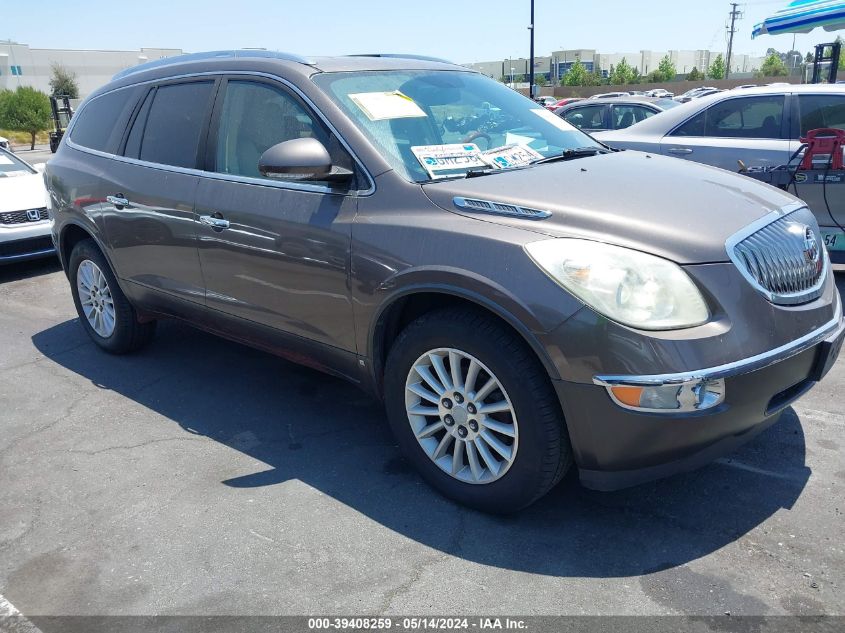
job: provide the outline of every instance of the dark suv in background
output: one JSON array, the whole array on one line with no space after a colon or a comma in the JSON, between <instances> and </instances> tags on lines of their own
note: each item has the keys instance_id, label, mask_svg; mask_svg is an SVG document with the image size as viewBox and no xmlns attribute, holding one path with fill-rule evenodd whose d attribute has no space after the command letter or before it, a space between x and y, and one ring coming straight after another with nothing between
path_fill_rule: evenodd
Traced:
<instances>
[{"instance_id":1,"label":"dark suv in background","mask_svg":"<svg viewBox=\"0 0 845 633\"><path fill-rule=\"evenodd\" d=\"M46 171L56 242L83 327L98 345L114 354L134 351L151 339L157 318L172 317L355 382L385 400L390 424L405 455L434 487L465 504L493 512L518 509L541 497L575 462L584 485L609 490L697 466L755 436L826 373L838 354L843 329L840 303L814 217L795 197L736 174L649 154L610 151L541 106L480 74L437 60L384 55L309 59L257 50L176 57L129 69L85 100Z\"/></svg>"}]
</instances>

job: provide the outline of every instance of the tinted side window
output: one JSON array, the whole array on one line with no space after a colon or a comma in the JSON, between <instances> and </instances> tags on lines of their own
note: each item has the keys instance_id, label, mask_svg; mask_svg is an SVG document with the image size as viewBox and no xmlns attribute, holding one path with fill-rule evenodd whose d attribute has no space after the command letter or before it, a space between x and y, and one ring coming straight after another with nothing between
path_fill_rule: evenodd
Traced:
<instances>
[{"instance_id":1,"label":"tinted side window","mask_svg":"<svg viewBox=\"0 0 845 633\"><path fill-rule=\"evenodd\" d=\"M614 129L623 129L629 127L634 124L644 120L655 114L655 112L645 107L637 105L613 105L613 117Z\"/></svg>"},{"instance_id":2,"label":"tinted side window","mask_svg":"<svg viewBox=\"0 0 845 633\"><path fill-rule=\"evenodd\" d=\"M227 84L218 123L214 168L217 172L257 178L263 178L258 169L259 158L267 149L280 142L301 138L316 138L328 149L334 164L352 169L351 159L330 132L296 97L284 90L266 83L250 81L230 80Z\"/></svg>"},{"instance_id":3,"label":"tinted side window","mask_svg":"<svg viewBox=\"0 0 845 633\"><path fill-rule=\"evenodd\" d=\"M697 137L704 136L706 116L706 110L699 113L684 123L670 134L673 136L678 136Z\"/></svg>"},{"instance_id":4,"label":"tinted side window","mask_svg":"<svg viewBox=\"0 0 845 633\"><path fill-rule=\"evenodd\" d=\"M575 108L563 115L563 118L569 123L581 129L605 129L604 120L604 105L594 105Z\"/></svg>"},{"instance_id":5,"label":"tinted side window","mask_svg":"<svg viewBox=\"0 0 845 633\"><path fill-rule=\"evenodd\" d=\"M800 133L803 137L809 130L821 128L832 128L845 129L845 95L806 95L798 95L800 118Z\"/></svg>"},{"instance_id":6,"label":"tinted side window","mask_svg":"<svg viewBox=\"0 0 845 633\"><path fill-rule=\"evenodd\" d=\"M672 136L703 136L725 138L771 139L781 138L781 126L783 118L784 96L759 96L724 100L714 104L676 130Z\"/></svg>"},{"instance_id":7,"label":"tinted side window","mask_svg":"<svg viewBox=\"0 0 845 633\"><path fill-rule=\"evenodd\" d=\"M210 103L214 81L206 81L159 86L155 92L146 120L140 147L139 158L146 161L168 165L190 168L196 167L199 145ZM135 127L141 122L141 117L137 117Z\"/></svg>"},{"instance_id":8,"label":"tinted side window","mask_svg":"<svg viewBox=\"0 0 845 633\"><path fill-rule=\"evenodd\" d=\"M126 157L138 158L140 151L142 137L151 104L155 93L155 89L151 89L147 94L138 113L135 118L123 153Z\"/></svg>"},{"instance_id":9,"label":"tinted side window","mask_svg":"<svg viewBox=\"0 0 845 633\"><path fill-rule=\"evenodd\" d=\"M96 98L87 104L79 114L79 119L75 122L70 139L77 144L88 148L111 153L115 152L122 136L135 103L138 90L134 87L111 92Z\"/></svg>"}]
</instances>

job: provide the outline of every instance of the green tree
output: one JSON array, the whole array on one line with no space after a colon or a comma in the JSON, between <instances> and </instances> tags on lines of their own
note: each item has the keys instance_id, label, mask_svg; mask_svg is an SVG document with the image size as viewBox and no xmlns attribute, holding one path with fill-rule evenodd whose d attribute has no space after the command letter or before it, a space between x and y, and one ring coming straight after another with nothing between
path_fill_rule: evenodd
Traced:
<instances>
[{"instance_id":1,"label":"green tree","mask_svg":"<svg viewBox=\"0 0 845 633\"><path fill-rule=\"evenodd\" d=\"M589 85L596 86L600 86L604 84L606 80L602 71L600 67L595 66L593 72L589 77Z\"/></svg>"},{"instance_id":2,"label":"green tree","mask_svg":"<svg viewBox=\"0 0 845 633\"><path fill-rule=\"evenodd\" d=\"M719 80L720 79L724 79L725 75L725 61L723 56L720 52L715 58L710 66L707 70L707 76L711 79Z\"/></svg>"},{"instance_id":3,"label":"green tree","mask_svg":"<svg viewBox=\"0 0 845 633\"><path fill-rule=\"evenodd\" d=\"M34 149L36 134L49 128L52 120L51 108L49 98L46 94L33 88L20 86L13 92L6 94L0 101L0 127L15 131L28 132L31 136L31 149Z\"/></svg>"},{"instance_id":4,"label":"green tree","mask_svg":"<svg viewBox=\"0 0 845 633\"><path fill-rule=\"evenodd\" d=\"M784 76L788 75L788 70L779 55L775 53L771 53L765 60L760 68L759 75L762 77L769 77Z\"/></svg>"},{"instance_id":5,"label":"green tree","mask_svg":"<svg viewBox=\"0 0 845 633\"><path fill-rule=\"evenodd\" d=\"M541 74L537 74L536 76L535 74L535 84L538 86L545 86L548 84L548 80L546 79L545 75Z\"/></svg>"},{"instance_id":6,"label":"green tree","mask_svg":"<svg viewBox=\"0 0 845 633\"><path fill-rule=\"evenodd\" d=\"M627 61L624 57L623 58L616 67L612 69L610 80L610 83L614 85L625 85L633 82L635 75L635 70Z\"/></svg>"},{"instance_id":7,"label":"green tree","mask_svg":"<svg viewBox=\"0 0 845 633\"><path fill-rule=\"evenodd\" d=\"M689 81L700 81L706 79L705 74L698 70L697 67L693 67L691 71L688 74L686 79Z\"/></svg>"},{"instance_id":8,"label":"green tree","mask_svg":"<svg viewBox=\"0 0 845 633\"><path fill-rule=\"evenodd\" d=\"M659 62L658 71L662 77L662 81L675 81L677 74L677 70L669 55L665 55Z\"/></svg>"},{"instance_id":9,"label":"green tree","mask_svg":"<svg viewBox=\"0 0 845 633\"><path fill-rule=\"evenodd\" d=\"M57 62L51 65L51 77L49 81L52 96L59 96L66 95L73 100L79 98L79 88L76 79L76 74Z\"/></svg>"},{"instance_id":10,"label":"green tree","mask_svg":"<svg viewBox=\"0 0 845 633\"><path fill-rule=\"evenodd\" d=\"M586 86L590 85L590 78L585 65L580 60L576 60L563 77L562 82L563 83L568 86Z\"/></svg>"}]
</instances>

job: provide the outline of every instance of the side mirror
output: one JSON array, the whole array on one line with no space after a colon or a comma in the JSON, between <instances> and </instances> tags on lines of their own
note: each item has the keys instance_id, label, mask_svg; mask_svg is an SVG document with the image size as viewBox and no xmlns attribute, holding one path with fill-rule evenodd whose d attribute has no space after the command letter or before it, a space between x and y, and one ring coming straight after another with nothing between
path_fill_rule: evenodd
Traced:
<instances>
[{"instance_id":1,"label":"side mirror","mask_svg":"<svg viewBox=\"0 0 845 633\"><path fill-rule=\"evenodd\" d=\"M317 180L340 183L347 182L352 178L353 173L345 168L332 166L332 160L325 146L315 138L300 138L281 142L267 149L259 158L258 167L261 174L269 178L305 181Z\"/></svg>"},{"instance_id":2,"label":"side mirror","mask_svg":"<svg viewBox=\"0 0 845 633\"><path fill-rule=\"evenodd\" d=\"M36 163L32 164L32 166L37 172L42 173L43 173L46 167L46 163L42 162L38 162L40 163Z\"/></svg>"}]
</instances>

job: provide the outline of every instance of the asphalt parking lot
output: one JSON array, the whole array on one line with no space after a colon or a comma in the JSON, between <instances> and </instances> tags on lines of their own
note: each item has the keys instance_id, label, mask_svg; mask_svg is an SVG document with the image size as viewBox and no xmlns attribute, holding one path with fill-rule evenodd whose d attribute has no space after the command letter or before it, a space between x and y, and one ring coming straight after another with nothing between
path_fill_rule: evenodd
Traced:
<instances>
[{"instance_id":1,"label":"asphalt parking lot","mask_svg":"<svg viewBox=\"0 0 845 633\"><path fill-rule=\"evenodd\" d=\"M154 343L137 356L115 357L99 352L78 324L65 277L53 260L0 268L0 597L27 615L210 614L844 614L845 562L845 417L841 414L845 364L842 359L821 385L785 412L778 423L734 455L693 473L615 493L589 492L570 476L548 496L518 516L486 516L451 504L429 489L399 456L379 405L344 382L172 322L162 323Z\"/></svg>"}]
</instances>

